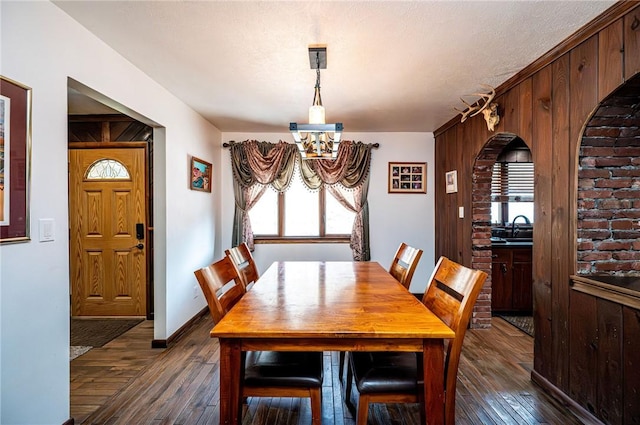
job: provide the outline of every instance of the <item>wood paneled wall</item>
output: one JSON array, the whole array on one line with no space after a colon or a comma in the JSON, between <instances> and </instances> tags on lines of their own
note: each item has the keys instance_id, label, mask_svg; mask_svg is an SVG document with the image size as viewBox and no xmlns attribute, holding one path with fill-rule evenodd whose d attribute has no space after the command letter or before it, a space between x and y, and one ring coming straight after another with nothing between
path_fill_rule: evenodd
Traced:
<instances>
[{"instance_id":1,"label":"wood paneled wall","mask_svg":"<svg viewBox=\"0 0 640 425\"><path fill-rule=\"evenodd\" d=\"M460 123L457 116L435 132L436 236L436 258L442 255L471 266L474 247L472 239L473 209L472 179L475 160L488 142L498 133L512 133L523 139L531 149L535 166L535 218L533 252L533 283L535 335L534 372L565 394L570 394L569 369L570 277L576 270L577 172L579 146L584 126L601 101L640 70L640 1L619 2L571 37L498 88L495 101L500 105L500 122L494 134L488 131L482 114ZM445 194L444 174L452 170L458 170L458 193ZM458 218L458 207L464 207L465 218Z\"/></svg>"}]
</instances>

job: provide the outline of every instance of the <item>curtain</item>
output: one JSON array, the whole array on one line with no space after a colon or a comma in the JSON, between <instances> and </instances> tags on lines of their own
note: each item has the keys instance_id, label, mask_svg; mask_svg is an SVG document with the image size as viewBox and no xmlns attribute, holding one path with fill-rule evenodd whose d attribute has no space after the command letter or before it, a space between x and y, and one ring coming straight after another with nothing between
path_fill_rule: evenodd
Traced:
<instances>
[{"instance_id":1,"label":"curtain","mask_svg":"<svg viewBox=\"0 0 640 425\"><path fill-rule=\"evenodd\" d=\"M264 142L258 142L254 140L241 143L230 142L230 154L232 167L235 204L234 218L232 234L232 247L246 242L250 250L254 250L253 234L248 213L264 193L270 183L277 191L284 191L289 185L295 169L295 161L298 150L296 146L282 142L275 144Z\"/></svg>"},{"instance_id":2,"label":"curtain","mask_svg":"<svg viewBox=\"0 0 640 425\"><path fill-rule=\"evenodd\" d=\"M361 185L368 177L370 169L370 162L372 145L359 142L343 141L339 146L336 160L316 159L301 160L301 173L305 184L311 189L316 189L323 185L331 185L339 183L346 188L351 189Z\"/></svg>"},{"instance_id":3,"label":"curtain","mask_svg":"<svg viewBox=\"0 0 640 425\"><path fill-rule=\"evenodd\" d=\"M338 201L343 206L356 214L354 220L350 242L353 258L356 261L370 261L369 224L369 215L367 198L369 181L367 177L362 185L351 191L346 191L339 185L327 185L326 188ZM349 192L353 193L351 197L346 196Z\"/></svg>"},{"instance_id":4,"label":"curtain","mask_svg":"<svg viewBox=\"0 0 640 425\"><path fill-rule=\"evenodd\" d=\"M305 184L311 189L316 189L323 185L338 201L343 206L356 214L350 240L350 245L354 261L370 261L370 256L368 194L371 152L372 146L368 144L345 141L340 144L336 160L312 159L301 161L301 173ZM344 193L345 189L353 192L353 199L350 203Z\"/></svg>"},{"instance_id":5,"label":"curtain","mask_svg":"<svg viewBox=\"0 0 640 425\"><path fill-rule=\"evenodd\" d=\"M243 187L248 187L258 183L265 185L270 184L278 191L284 191L289 185L295 169L295 162L299 151L294 144L289 144L281 141L276 144L252 140L239 143L230 142L230 153L234 178L234 182Z\"/></svg>"},{"instance_id":6,"label":"curtain","mask_svg":"<svg viewBox=\"0 0 640 425\"><path fill-rule=\"evenodd\" d=\"M255 205L265 192L268 186L259 184L255 184L248 187L242 187L234 182L235 207L233 228L232 235L232 246L237 246L243 242L246 242L249 250L253 251L254 247L254 239L248 212Z\"/></svg>"},{"instance_id":7,"label":"curtain","mask_svg":"<svg viewBox=\"0 0 640 425\"><path fill-rule=\"evenodd\" d=\"M360 142L344 141L339 146L336 160L318 159L301 160L296 145L282 142L275 144L253 141L246 141L241 143L231 143L231 157L234 180L234 193L236 198L232 241L233 247L245 241L253 249L253 237L248 213L262 195L267 185L271 185L280 192L288 188L295 169L296 160L299 164L302 180L309 189L316 190L324 186L343 206L356 214L350 241L353 257L357 261L370 261L368 195L370 164L372 145ZM346 196L348 192L352 192L353 196Z\"/></svg>"}]
</instances>

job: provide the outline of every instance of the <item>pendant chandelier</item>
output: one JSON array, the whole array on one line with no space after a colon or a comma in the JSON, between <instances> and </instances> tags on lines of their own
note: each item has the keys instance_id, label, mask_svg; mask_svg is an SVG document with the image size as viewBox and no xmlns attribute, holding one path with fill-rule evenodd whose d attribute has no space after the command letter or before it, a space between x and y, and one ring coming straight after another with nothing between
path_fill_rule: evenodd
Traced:
<instances>
[{"instance_id":1,"label":"pendant chandelier","mask_svg":"<svg viewBox=\"0 0 640 425\"><path fill-rule=\"evenodd\" d=\"M337 156L338 148L343 127L343 123L325 124L325 110L322 104L320 89L320 68L326 69L326 47L309 47L309 56L311 68L316 70L316 81L313 101L312 105L309 109L309 124L290 123L290 130L299 149L302 159L320 158L335 159Z\"/></svg>"}]
</instances>

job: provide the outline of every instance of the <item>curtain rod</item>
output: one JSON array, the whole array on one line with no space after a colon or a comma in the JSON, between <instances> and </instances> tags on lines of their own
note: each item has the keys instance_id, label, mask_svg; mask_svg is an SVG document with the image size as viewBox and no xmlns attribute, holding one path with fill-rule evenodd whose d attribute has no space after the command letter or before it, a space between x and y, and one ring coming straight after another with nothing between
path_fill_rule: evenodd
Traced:
<instances>
[{"instance_id":1,"label":"curtain rod","mask_svg":"<svg viewBox=\"0 0 640 425\"><path fill-rule=\"evenodd\" d=\"M228 142L224 142L223 145L224 148L229 148L231 146ZM373 143L372 146L372 148L379 148L380 144L378 143ZM233 140L232 142L234 142Z\"/></svg>"}]
</instances>

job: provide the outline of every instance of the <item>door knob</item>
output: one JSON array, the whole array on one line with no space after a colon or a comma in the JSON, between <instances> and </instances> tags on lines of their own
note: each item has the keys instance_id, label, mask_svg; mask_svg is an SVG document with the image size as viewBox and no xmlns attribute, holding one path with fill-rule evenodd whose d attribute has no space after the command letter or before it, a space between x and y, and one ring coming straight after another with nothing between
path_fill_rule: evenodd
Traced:
<instances>
[{"instance_id":1,"label":"door knob","mask_svg":"<svg viewBox=\"0 0 640 425\"><path fill-rule=\"evenodd\" d=\"M130 249L136 248L141 249L145 248L143 247L145 246L141 243L139 243L136 245L131 247Z\"/></svg>"}]
</instances>

